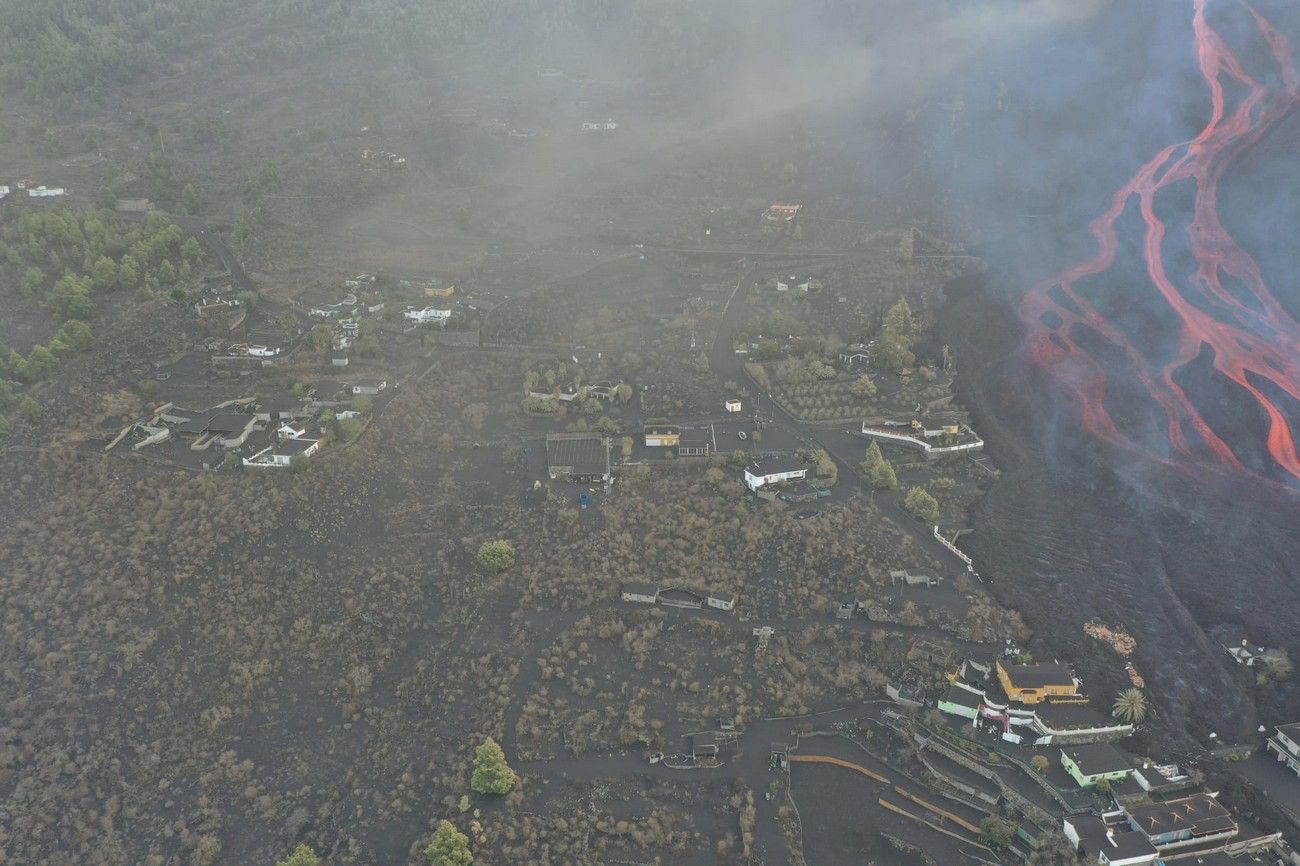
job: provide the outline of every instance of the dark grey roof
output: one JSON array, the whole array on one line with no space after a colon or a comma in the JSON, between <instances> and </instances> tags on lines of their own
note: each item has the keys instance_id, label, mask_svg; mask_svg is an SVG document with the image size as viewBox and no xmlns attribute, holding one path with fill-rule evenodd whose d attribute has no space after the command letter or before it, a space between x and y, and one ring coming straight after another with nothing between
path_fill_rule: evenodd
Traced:
<instances>
[{"instance_id":1,"label":"dark grey roof","mask_svg":"<svg viewBox=\"0 0 1300 866\"><path fill-rule=\"evenodd\" d=\"M306 398L294 396L290 393L286 392L281 394L274 395L258 401L257 407L260 412L271 413L293 412L303 410L307 402Z\"/></svg>"},{"instance_id":2,"label":"dark grey roof","mask_svg":"<svg viewBox=\"0 0 1300 866\"><path fill-rule=\"evenodd\" d=\"M1043 723L1049 727L1058 730L1089 728L1120 727L1126 724L1104 714L1089 704L1077 703L1047 703L1034 706L1034 710Z\"/></svg>"},{"instance_id":3,"label":"dark grey roof","mask_svg":"<svg viewBox=\"0 0 1300 866\"><path fill-rule=\"evenodd\" d=\"M657 595L658 587L654 584L642 582L631 582L623 585L621 589L622 593L628 593L652 596Z\"/></svg>"},{"instance_id":4,"label":"dark grey roof","mask_svg":"<svg viewBox=\"0 0 1300 866\"><path fill-rule=\"evenodd\" d=\"M255 420L255 416L245 414L205 412L184 423L178 428L180 432L196 434L205 432L222 433L242 432Z\"/></svg>"},{"instance_id":5,"label":"dark grey roof","mask_svg":"<svg viewBox=\"0 0 1300 866\"><path fill-rule=\"evenodd\" d=\"M1069 666L1061 663L1045 663L1028 665L1010 664L1002 664L1012 684L1019 688L1042 688L1049 685L1065 685L1073 682L1073 673Z\"/></svg>"},{"instance_id":6,"label":"dark grey roof","mask_svg":"<svg viewBox=\"0 0 1300 866\"><path fill-rule=\"evenodd\" d=\"M775 456L764 457L751 461L747 469L750 474L756 476L765 476L785 473L809 468L808 466L794 456L786 455L773 455Z\"/></svg>"},{"instance_id":7,"label":"dark grey roof","mask_svg":"<svg viewBox=\"0 0 1300 866\"><path fill-rule=\"evenodd\" d=\"M978 708L982 701L981 695L972 692L956 685L951 685L944 694L941 700L945 702L970 708Z\"/></svg>"},{"instance_id":8,"label":"dark grey roof","mask_svg":"<svg viewBox=\"0 0 1300 866\"><path fill-rule=\"evenodd\" d=\"M255 421L255 416L243 414L221 414L213 417L207 425L206 431L217 433L228 433L243 432L249 425Z\"/></svg>"},{"instance_id":9,"label":"dark grey roof","mask_svg":"<svg viewBox=\"0 0 1300 866\"><path fill-rule=\"evenodd\" d=\"M1066 816L1068 820L1074 828L1076 833L1083 839L1091 839L1105 836L1106 830L1106 824L1100 816L1093 814L1083 814L1079 815Z\"/></svg>"},{"instance_id":10,"label":"dark grey roof","mask_svg":"<svg viewBox=\"0 0 1300 866\"><path fill-rule=\"evenodd\" d=\"M1063 747L1062 751L1071 759L1085 776L1093 776L1131 769L1131 763L1121 751L1111 744L1103 742L1099 743Z\"/></svg>"},{"instance_id":11,"label":"dark grey roof","mask_svg":"<svg viewBox=\"0 0 1300 866\"><path fill-rule=\"evenodd\" d=\"M1101 843L1096 852L1105 851L1110 861L1123 860L1156 853L1155 847L1146 836L1138 832L1121 832L1109 837L1104 836L1097 840Z\"/></svg>"},{"instance_id":12,"label":"dark grey roof","mask_svg":"<svg viewBox=\"0 0 1300 866\"><path fill-rule=\"evenodd\" d=\"M1296 743L1300 743L1300 722L1296 722L1277 726L1277 731L1284 736Z\"/></svg>"},{"instance_id":13,"label":"dark grey roof","mask_svg":"<svg viewBox=\"0 0 1300 866\"><path fill-rule=\"evenodd\" d=\"M275 453L282 455L296 456L302 453L312 446L317 444L318 440L314 439L299 438L297 439L288 439L278 444L275 449Z\"/></svg>"},{"instance_id":14,"label":"dark grey roof","mask_svg":"<svg viewBox=\"0 0 1300 866\"><path fill-rule=\"evenodd\" d=\"M608 450L604 440L598 436L573 436L553 435L546 438L548 465L551 469L562 469L574 475L585 476L604 476L608 471Z\"/></svg>"}]
</instances>

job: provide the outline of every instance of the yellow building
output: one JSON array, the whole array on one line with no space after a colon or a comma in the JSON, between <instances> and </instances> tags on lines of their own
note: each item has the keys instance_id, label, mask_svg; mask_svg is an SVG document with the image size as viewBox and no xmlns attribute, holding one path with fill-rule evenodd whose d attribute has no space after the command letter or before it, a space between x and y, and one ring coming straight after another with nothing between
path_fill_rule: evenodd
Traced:
<instances>
[{"instance_id":1,"label":"yellow building","mask_svg":"<svg viewBox=\"0 0 1300 866\"><path fill-rule=\"evenodd\" d=\"M425 294L430 297L450 297L455 294L456 287L454 284L438 282L431 282L425 285L424 290Z\"/></svg>"},{"instance_id":2,"label":"yellow building","mask_svg":"<svg viewBox=\"0 0 1300 866\"><path fill-rule=\"evenodd\" d=\"M680 443L680 429L676 427L658 426L660 427L648 427L644 429L645 443L646 447L677 447Z\"/></svg>"},{"instance_id":3,"label":"yellow building","mask_svg":"<svg viewBox=\"0 0 1300 866\"><path fill-rule=\"evenodd\" d=\"M1027 704L1036 704L1044 701L1055 702L1083 702L1088 699L1079 692L1079 688L1069 667L1061 663L1024 665L1008 664L998 659L996 667L999 680L1009 699Z\"/></svg>"}]
</instances>

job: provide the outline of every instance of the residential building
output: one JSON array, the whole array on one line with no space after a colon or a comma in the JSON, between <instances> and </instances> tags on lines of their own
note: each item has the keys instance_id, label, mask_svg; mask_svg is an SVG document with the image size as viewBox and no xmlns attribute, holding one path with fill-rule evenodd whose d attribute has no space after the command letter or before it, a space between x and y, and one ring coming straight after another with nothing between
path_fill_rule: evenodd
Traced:
<instances>
[{"instance_id":1,"label":"residential building","mask_svg":"<svg viewBox=\"0 0 1300 866\"><path fill-rule=\"evenodd\" d=\"M1133 770L1129 760L1119 749L1109 743L1094 743L1062 748L1060 758L1061 764L1080 787L1094 787L1101 781L1112 782L1119 781L1129 776Z\"/></svg>"},{"instance_id":2,"label":"residential building","mask_svg":"<svg viewBox=\"0 0 1300 866\"><path fill-rule=\"evenodd\" d=\"M765 212L764 217L766 221L773 223L781 223L785 224L792 223L798 216L802 208L802 204L794 203L772 203Z\"/></svg>"},{"instance_id":3,"label":"residential building","mask_svg":"<svg viewBox=\"0 0 1300 866\"><path fill-rule=\"evenodd\" d=\"M202 413L181 422L176 428L176 433L190 441L190 449L195 450L204 450L215 444L225 448L236 448L242 446L258 425L257 415L211 411Z\"/></svg>"},{"instance_id":4,"label":"residential building","mask_svg":"<svg viewBox=\"0 0 1300 866\"><path fill-rule=\"evenodd\" d=\"M927 586L931 587L938 586L943 577L927 574L913 574L906 570L890 570L891 583L897 585L918 586Z\"/></svg>"},{"instance_id":5,"label":"residential building","mask_svg":"<svg viewBox=\"0 0 1300 866\"><path fill-rule=\"evenodd\" d=\"M1131 830L1124 822L1124 815L1121 811L1101 816L1089 814L1069 816L1063 819L1063 834L1084 857L1103 866L1143 866L1157 862L1158 853L1155 847L1144 834Z\"/></svg>"},{"instance_id":6,"label":"residential building","mask_svg":"<svg viewBox=\"0 0 1300 866\"><path fill-rule=\"evenodd\" d=\"M928 428L919 419L908 422L894 421L871 423L864 421L861 430L864 437L886 444L902 445L921 451L927 459L936 459L943 456L981 451L985 443L968 425L961 423L945 423L935 428Z\"/></svg>"},{"instance_id":7,"label":"residential building","mask_svg":"<svg viewBox=\"0 0 1300 866\"><path fill-rule=\"evenodd\" d=\"M52 188L42 185L36 187L27 189L28 196L33 198L58 197L66 195L66 189L62 188Z\"/></svg>"},{"instance_id":8,"label":"residential building","mask_svg":"<svg viewBox=\"0 0 1300 866\"><path fill-rule=\"evenodd\" d=\"M806 478L808 467L795 457L778 455L754 460L744 469L744 482L752 492L769 485Z\"/></svg>"},{"instance_id":9,"label":"residential building","mask_svg":"<svg viewBox=\"0 0 1300 866\"><path fill-rule=\"evenodd\" d=\"M403 312L403 317L417 325L422 325L435 322L445 324L451 316L451 309L434 307L430 306L420 309L409 308Z\"/></svg>"},{"instance_id":10,"label":"residential building","mask_svg":"<svg viewBox=\"0 0 1300 866\"><path fill-rule=\"evenodd\" d=\"M724 596L708 594L705 600L706 606L715 609L728 612L734 609L737 597L733 594Z\"/></svg>"},{"instance_id":11,"label":"residential building","mask_svg":"<svg viewBox=\"0 0 1300 866\"><path fill-rule=\"evenodd\" d=\"M1027 704L1036 704L1046 700L1077 701L1086 701L1069 666L1060 663L1019 665L1007 663L999 659L996 665L999 680L1009 699Z\"/></svg>"},{"instance_id":12,"label":"residential building","mask_svg":"<svg viewBox=\"0 0 1300 866\"><path fill-rule=\"evenodd\" d=\"M266 446L249 457L242 460L243 466L257 468L290 468L296 461L308 459L320 449L320 439L295 438L285 440Z\"/></svg>"},{"instance_id":13,"label":"residential building","mask_svg":"<svg viewBox=\"0 0 1300 866\"><path fill-rule=\"evenodd\" d=\"M426 296L433 297L440 297L444 298L451 297L456 293L456 287L454 284L438 281L431 281L424 284L423 289Z\"/></svg>"},{"instance_id":14,"label":"residential building","mask_svg":"<svg viewBox=\"0 0 1300 866\"><path fill-rule=\"evenodd\" d=\"M0 185L0 200L2 200L8 196L11 192L10 186L6 185Z\"/></svg>"},{"instance_id":15,"label":"residential building","mask_svg":"<svg viewBox=\"0 0 1300 866\"><path fill-rule=\"evenodd\" d=\"M729 413L739 413L742 409L742 400L733 398L725 401L724 404L724 410Z\"/></svg>"},{"instance_id":16,"label":"residential building","mask_svg":"<svg viewBox=\"0 0 1300 866\"><path fill-rule=\"evenodd\" d=\"M652 427L646 427L644 431L645 443L646 447L675 447L679 444L681 432L679 428L667 426L656 426Z\"/></svg>"},{"instance_id":17,"label":"residential building","mask_svg":"<svg viewBox=\"0 0 1300 866\"><path fill-rule=\"evenodd\" d=\"M306 422L302 421L291 421L280 425L276 430L276 434L281 440L292 439L297 439L306 437L308 430L308 426Z\"/></svg>"},{"instance_id":18,"label":"residential building","mask_svg":"<svg viewBox=\"0 0 1300 866\"><path fill-rule=\"evenodd\" d=\"M1142 832L1163 856L1173 850L1234 838L1240 828L1229 811L1211 793L1198 793L1187 797L1130 808L1127 812L1129 825L1136 831Z\"/></svg>"},{"instance_id":19,"label":"residential building","mask_svg":"<svg viewBox=\"0 0 1300 866\"><path fill-rule=\"evenodd\" d=\"M704 732L692 735L692 755L697 758L716 757L719 751L720 737L716 732Z\"/></svg>"},{"instance_id":20,"label":"residential building","mask_svg":"<svg viewBox=\"0 0 1300 866\"><path fill-rule=\"evenodd\" d=\"M600 481L608 482L612 478L608 440L597 435L577 433L549 434L546 438L546 445L549 477L553 480L562 479L587 482Z\"/></svg>"},{"instance_id":21,"label":"residential building","mask_svg":"<svg viewBox=\"0 0 1300 866\"><path fill-rule=\"evenodd\" d=\"M848 347L840 351L838 356L840 363L847 367L853 367L859 365L865 365L870 362L869 347L860 343Z\"/></svg>"},{"instance_id":22,"label":"residential building","mask_svg":"<svg viewBox=\"0 0 1300 866\"><path fill-rule=\"evenodd\" d=\"M1248 667L1252 667L1263 660L1267 652L1265 647L1251 644L1244 637L1239 644L1225 644L1224 648L1238 663Z\"/></svg>"},{"instance_id":23,"label":"residential building","mask_svg":"<svg viewBox=\"0 0 1300 866\"><path fill-rule=\"evenodd\" d=\"M378 394L387 388L387 384L386 379L362 379L353 383L351 390L353 395L366 395L370 396Z\"/></svg>"},{"instance_id":24,"label":"residential building","mask_svg":"<svg viewBox=\"0 0 1300 866\"><path fill-rule=\"evenodd\" d=\"M623 585L621 593L621 599L626 602L653 604L657 603L659 590L656 585L645 583L630 583Z\"/></svg>"},{"instance_id":25,"label":"residential building","mask_svg":"<svg viewBox=\"0 0 1300 866\"><path fill-rule=\"evenodd\" d=\"M983 697L981 693L975 692L954 682L937 702L937 707L940 711L974 721L978 717Z\"/></svg>"},{"instance_id":26,"label":"residential building","mask_svg":"<svg viewBox=\"0 0 1300 866\"><path fill-rule=\"evenodd\" d=\"M1276 754L1279 762L1283 763L1293 772L1300 776L1300 723L1291 723L1277 727L1274 736L1269 738L1267 742L1267 750Z\"/></svg>"}]
</instances>

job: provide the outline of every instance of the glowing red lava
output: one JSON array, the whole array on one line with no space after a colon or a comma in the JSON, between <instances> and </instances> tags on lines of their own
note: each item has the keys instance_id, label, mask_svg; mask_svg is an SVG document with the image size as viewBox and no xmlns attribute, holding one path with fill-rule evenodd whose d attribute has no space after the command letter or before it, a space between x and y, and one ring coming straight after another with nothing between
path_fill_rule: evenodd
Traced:
<instances>
[{"instance_id":1,"label":"glowing red lava","mask_svg":"<svg viewBox=\"0 0 1300 866\"><path fill-rule=\"evenodd\" d=\"M1285 472L1300 480L1296 434L1275 396L1283 392L1300 401L1300 327L1271 294L1254 259L1233 239L1220 220L1217 209L1219 183L1231 164L1300 104L1300 81L1288 41L1259 13L1243 3L1277 66L1277 82L1270 85L1255 80L1206 18L1206 0L1194 0L1193 28L1200 72L1209 88L1212 116L1196 138L1163 148L1113 195L1109 209L1089 225L1099 247L1096 255L1035 287L1021 301L1021 315L1028 329L1030 358L1076 401L1082 425L1091 435L1115 446L1139 451L1154 459L1183 466L1210 465L1247 472L1225 435L1215 431L1174 376L1209 346L1217 372L1250 395L1267 417L1267 455ZM1176 317L1178 332L1174 347L1140 345L1104 317L1080 288L1080 281L1107 273L1114 265L1118 246L1116 223L1134 201L1146 229L1142 252L1149 283ZM1167 417L1168 454L1159 454L1120 430L1106 405L1107 378L1117 374L1132 374ZM1174 185L1192 183L1196 193L1186 237L1197 266L1188 274L1170 274L1164 257L1165 224L1157 214L1157 197ZM1125 370L1108 370L1071 337L1076 328L1089 329L1126 363ZM1258 387L1266 381L1277 389L1272 397ZM1240 96L1229 99L1224 83L1230 83ZM1240 290L1237 294L1225 288L1225 276Z\"/></svg>"}]
</instances>

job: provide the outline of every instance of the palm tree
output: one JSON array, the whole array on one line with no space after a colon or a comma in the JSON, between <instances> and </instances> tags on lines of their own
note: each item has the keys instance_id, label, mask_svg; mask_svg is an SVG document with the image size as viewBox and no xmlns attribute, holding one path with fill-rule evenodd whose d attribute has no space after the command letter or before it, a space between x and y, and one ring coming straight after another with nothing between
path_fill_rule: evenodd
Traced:
<instances>
[{"instance_id":1,"label":"palm tree","mask_svg":"<svg viewBox=\"0 0 1300 866\"><path fill-rule=\"evenodd\" d=\"M1116 698L1113 705L1113 714L1116 718L1136 725L1141 723L1146 717L1148 708L1146 699L1143 693L1137 688L1129 688L1120 693Z\"/></svg>"}]
</instances>

